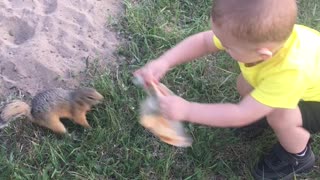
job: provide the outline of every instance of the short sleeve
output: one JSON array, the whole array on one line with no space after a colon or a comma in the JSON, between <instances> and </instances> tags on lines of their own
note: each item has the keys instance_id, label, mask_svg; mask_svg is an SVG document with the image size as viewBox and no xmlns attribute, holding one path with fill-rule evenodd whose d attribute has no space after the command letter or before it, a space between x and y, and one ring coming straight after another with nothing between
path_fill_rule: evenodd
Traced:
<instances>
[{"instance_id":1,"label":"short sleeve","mask_svg":"<svg viewBox=\"0 0 320 180\"><path fill-rule=\"evenodd\" d=\"M284 70L286 71L279 72L267 77L260 82L255 89L251 92L251 96L259 102L265 105L275 108L290 108L288 109L296 108L299 102L302 98L307 88L308 81L307 80L306 75L298 70Z\"/></svg>"},{"instance_id":2,"label":"short sleeve","mask_svg":"<svg viewBox=\"0 0 320 180\"><path fill-rule=\"evenodd\" d=\"M224 48L222 44L218 38L214 35L213 38L213 44L220 50L224 50Z\"/></svg>"}]
</instances>

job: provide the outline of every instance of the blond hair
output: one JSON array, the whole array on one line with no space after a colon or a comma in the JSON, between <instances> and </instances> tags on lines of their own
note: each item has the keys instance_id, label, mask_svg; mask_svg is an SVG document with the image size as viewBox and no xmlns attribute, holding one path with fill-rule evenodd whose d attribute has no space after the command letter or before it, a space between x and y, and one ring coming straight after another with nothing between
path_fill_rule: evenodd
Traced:
<instances>
[{"instance_id":1,"label":"blond hair","mask_svg":"<svg viewBox=\"0 0 320 180\"><path fill-rule=\"evenodd\" d=\"M214 0L212 11L212 20L215 25L230 30L230 33L236 38L250 42L260 43L268 41L275 42L283 42L289 37L296 22L297 14L297 6L295 0Z\"/></svg>"}]
</instances>

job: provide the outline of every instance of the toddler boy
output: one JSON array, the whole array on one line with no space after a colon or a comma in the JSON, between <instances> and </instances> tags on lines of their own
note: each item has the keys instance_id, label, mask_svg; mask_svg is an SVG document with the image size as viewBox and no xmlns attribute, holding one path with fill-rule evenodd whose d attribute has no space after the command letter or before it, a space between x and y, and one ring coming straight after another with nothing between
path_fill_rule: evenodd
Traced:
<instances>
[{"instance_id":1,"label":"toddler boy","mask_svg":"<svg viewBox=\"0 0 320 180\"><path fill-rule=\"evenodd\" d=\"M315 161L314 155L309 144L310 134L317 132L320 128L320 88L320 33L307 27L295 24L297 15L297 6L295 0L215 0L212 9L212 30L196 34L187 38L155 60L133 73L137 76L141 76L147 83L156 82L172 67L195 59L210 53L214 53L220 50L224 50L239 63L241 73L238 78L237 88L243 99L237 104L226 103L222 104L209 104L190 102L176 96L160 97L161 110L167 118L178 121L186 121L216 127L242 127L254 123L263 117L267 117L267 121L277 137L279 143L275 144L271 152L256 165L252 173L256 179L268 179L291 178L295 174L307 172L312 169Z\"/></svg>"}]
</instances>

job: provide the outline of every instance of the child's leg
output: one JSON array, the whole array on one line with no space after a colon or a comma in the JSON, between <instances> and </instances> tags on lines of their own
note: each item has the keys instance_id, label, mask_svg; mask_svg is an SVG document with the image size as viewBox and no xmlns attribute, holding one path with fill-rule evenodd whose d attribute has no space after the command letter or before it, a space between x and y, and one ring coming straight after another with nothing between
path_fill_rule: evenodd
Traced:
<instances>
[{"instance_id":1,"label":"child's leg","mask_svg":"<svg viewBox=\"0 0 320 180\"><path fill-rule=\"evenodd\" d=\"M253 172L254 177L257 179L269 179L290 178L295 174L309 171L314 165L315 158L310 146L307 146L310 137L310 133L307 131L313 130L310 132L316 132L320 130L320 124L317 120L320 115L319 111L320 105L312 103L301 103L298 108L292 110L284 109L275 109L267 118L268 123L272 128L277 136L281 145L277 144L275 145L269 155L263 158L256 166ZM248 95L253 89L248 82L247 82L240 73L237 80L237 90L242 97ZM262 129L260 124L265 124L262 122L266 122L265 118L256 123L240 129L239 130L243 132L247 129L250 131ZM309 130L304 129L303 126ZM296 154L301 152L303 154ZM302 109L300 113L300 108Z\"/></svg>"},{"instance_id":2,"label":"child's leg","mask_svg":"<svg viewBox=\"0 0 320 180\"><path fill-rule=\"evenodd\" d=\"M240 74L237 79L237 90L241 97L243 97L249 94L253 89L253 88L244 78L242 74Z\"/></svg>"},{"instance_id":3,"label":"child's leg","mask_svg":"<svg viewBox=\"0 0 320 180\"><path fill-rule=\"evenodd\" d=\"M269 124L274 131L278 138L279 143L275 144L272 149L270 153L258 162L254 169L252 173L256 179L291 179L296 174L308 172L312 169L315 162L315 157L311 149L309 142L310 134L307 130L302 127L304 119L302 119L300 108L294 109L278 109L274 110L271 114L267 116L267 120Z\"/></svg>"},{"instance_id":4,"label":"child's leg","mask_svg":"<svg viewBox=\"0 0 320 180\"><path fill-rule=\"evenodd\" d=\"M262 135L266 128L268 128L268 124L265 117L260 120L254 123L244 127L234 129L234 132L237 137L240 137L245 140L250 140ZM243 74L240 74L237 79L237 90L241 97L243 97L249 94L253 89L253 87L246 81L242 75Z\"/></svg>"},{"instance_id":5,"label":"child's leg","mask_svg":"<svg viewBox=\"0 0 320 180\"><path fill-rule=\"evenodd\" d=\"M271 114L267 116L267 120L269 124L274 131L277 136L280 143L284 148L287 151L291 153L299 153L305 149L306 145L307 144L310 137L310 133L302 127L303 123L302 118L299 107L295 109L278 109L274 110Z\"/></svg>"}]
</instances>

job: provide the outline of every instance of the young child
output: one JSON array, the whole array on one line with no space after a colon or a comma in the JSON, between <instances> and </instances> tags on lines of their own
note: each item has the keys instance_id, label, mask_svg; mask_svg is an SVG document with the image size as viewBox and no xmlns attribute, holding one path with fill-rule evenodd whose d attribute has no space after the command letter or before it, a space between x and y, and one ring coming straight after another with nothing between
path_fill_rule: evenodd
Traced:
<instances>
[{"instance_id":1,"label":"young child","mask_svg":"<svg viewBox=\"0 0 320 180\"><path fill-rule=\"evenodd\" d=\"M275 144L271 152L259 161L252 172L253 176L257 179L268 179L291 178L295 174L307 172L311 170L316 160L309 144L310 134L317 132L320 128L320 33L304 26L295 24L297 15L296 0L215 0L212 10L212 30L199 33L189 37L156 59L135 72L134 76L142 76L147 83L159 81L169 69L179 64L187 62L207 54L216 52L223 49L240 64L241 73L238 78L237 88L243 99L237 104L204 104L193 102L189 102L177 96L160 97L161 110L167 118L179 121L184 121L217 127L241 127L254 123L263 117L267 117L267 121L277 136L279 143Z\"/></svg>"}]
</instances>

